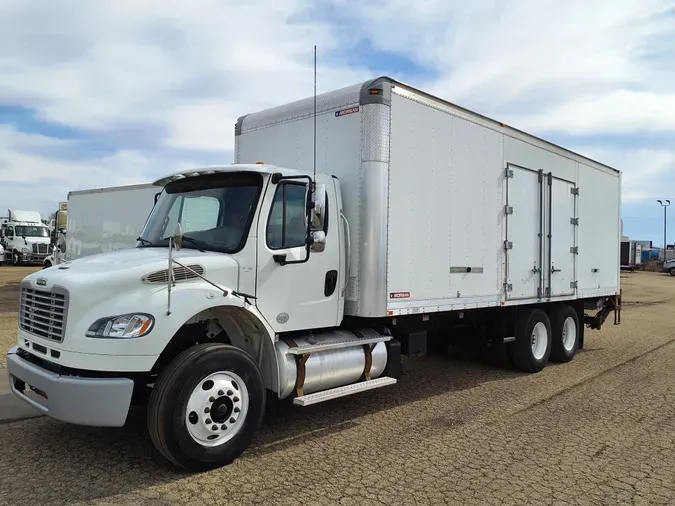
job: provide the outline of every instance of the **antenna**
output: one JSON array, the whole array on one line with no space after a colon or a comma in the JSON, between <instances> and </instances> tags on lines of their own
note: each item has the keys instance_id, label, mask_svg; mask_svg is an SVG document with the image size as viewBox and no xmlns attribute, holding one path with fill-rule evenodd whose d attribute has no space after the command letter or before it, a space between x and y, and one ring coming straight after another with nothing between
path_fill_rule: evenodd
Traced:
<instances>
[{"instance_id":1,"label":"antenna","mask_svg":"<svg viewBox=\"0 0 675 506\"><path fill-rule=\"evenodd\" d=\"M314 148L313 157L313 176L314 184L316 184L316 176L317 140L317 49L315 44L314 46L314 102L313 119L314 123L313 127L314 129L313 150Z\"/></svg>"}]
</instances>

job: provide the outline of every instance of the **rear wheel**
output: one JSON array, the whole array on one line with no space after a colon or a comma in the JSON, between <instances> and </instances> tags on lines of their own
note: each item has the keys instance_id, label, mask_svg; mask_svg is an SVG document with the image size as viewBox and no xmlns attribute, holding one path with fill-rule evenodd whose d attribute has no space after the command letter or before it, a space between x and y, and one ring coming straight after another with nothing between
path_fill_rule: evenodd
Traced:
<instances>
[{"instance_id":1,"label":"rear wheel","mask_svg":"<svg viewBox=\"0 0 675 506\"><path fill-rule=\"evenodd\" d=\"M515 367L523 372L535 373L541 371L547 364L551 350L552 339L551 334L551 324L545 312L539 309L522 309L518 317L516 332L516 341L512 344L512 361Z\"/></svg>"},{"instance_id":2,"label":"rear wheel","mask_svg":"<svg viewBox=\"0 0 675 506\"><path fill-rule=\"evenodd\" d=\"M579 319L576 311L570 306L565 305L553 311L551 319L552 335L553 339L551 353L551 360L558 362L570 362L574 357L578 348L579 338L580 334L579 329Z\"/></svg>"},{"instance_id":3,"label":"rear wheel","mask_svg":"<svg viewBox=\"0 0 675 506\"><path fill-rule=\"evenodd\" d=\"M170 362L160 376L151 393L148 405L148 427L151 438L156 448L164 457L175 465L191 471L203 471L229 464L244 452L261 423L264 414L266 394L263 377L257 365L251 357L243 351L230 345L209 343L195 346L183 352Z\"/></svg>"}]
</instances>

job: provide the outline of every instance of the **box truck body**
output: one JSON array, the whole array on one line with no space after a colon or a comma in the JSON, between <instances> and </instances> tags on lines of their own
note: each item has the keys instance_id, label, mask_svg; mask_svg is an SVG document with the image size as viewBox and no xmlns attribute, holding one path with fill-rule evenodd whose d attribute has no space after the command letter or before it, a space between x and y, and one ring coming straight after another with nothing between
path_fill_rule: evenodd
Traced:
<instances>
[{"instance_id":1,"label":"box truck body","mask_svg":"<svg viewBox=\"0 0 675 506\"><path fill-rule=\"evenodd\" d=\"M238 164L188 169L159 178L153 185L163 191L152 207L153 189L138 201L152 208L135 248L81 257L60 267L27 276L23 281L17 346L9 351L7 361L13 392L55 418L82 425L119 426L125 423L131 402L146 404L149 434L159 452L175 466L198 471L230 463L247 449L268 405L285 399L300 407L395 384L402 373L402 356L415 357L446 346L453 338L470 336L509 356L516 369L537 373L550 361L569 362L584 345L584 328L599 329L612 311L619 324L620 172L384 77L337 91L240 118L234 130ZM69 231L74 238L99 248L103 229L122 234L131 244L138 232L119 226L103 227L99 205L109 197L111 214L124 225L119 213L133 212L132 224L145 221L111 193L90 195L81 218L76 198L69 199ZM28 398L30 386L45 394L43 399Z\"/></svg>"},{"instance_id":2,"label":"box truck body","mask_svg":"<svg viewBox=\"0 0 675 506\"><path fill-rule=\"evenodd\" d=\"M68 215L66 238L66 260L73 260L84 256L123 249L131 248L136 244L136 240L142 230L148 215L154 204L154 195L162 190L151 183L130 185L73 191L69 192L67 205Z\"/></svg>"},{"instance_id":3,"label":"box truck body","mask_svg":"<svg viewBox=\"0 0 675 506\"><path fill-rule=\"evenodd\" d=\"M345 311L348 316L371 317L453 310L613 295L619 292L620 172L614 169L387 78L321 95L317 99L317 170L338 177L351 236L349 283ZM242 164L263 161L280 166L311 169L313 162L313 98L241 117L236 127L235 161Z\"/></svg>"}]
</instances>

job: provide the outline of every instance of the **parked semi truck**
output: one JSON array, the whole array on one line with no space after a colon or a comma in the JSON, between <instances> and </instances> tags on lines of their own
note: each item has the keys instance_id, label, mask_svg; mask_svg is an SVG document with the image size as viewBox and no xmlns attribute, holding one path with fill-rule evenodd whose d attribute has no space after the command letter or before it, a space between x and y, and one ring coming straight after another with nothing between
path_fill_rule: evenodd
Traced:
<instances>
[{"instance_id":1,"label":"parked semi truck","mask_svg":"<svg viewBox=\"0 0 675 506\"><path fill-rule=\"evenodd\" d=\"M7 355L12 391L50 416L75 424L121 427L133 402L146 406L150 437L161 454L175 466L200 471L232 462L248 447L269 401L305 406L395 384L402 374L402 357L420 356L469 328L489 345L503 347L517 369L530 373L541 371L550 360L567 363L584 344L585 326L597 330L611 313L619 317L620 172L614 169L388 78L377 79L240 118L235 127L236 164L183 170L158 179L154 184L162 190L135 248L77 259L64 266L27 276L22 283L18 343Z\"/></svg>"},{"instance_id":2,"label":"parked semi truck","mask_svg":"<svg viewBox=\"0 0 675 506\"><path fill-rule=\"evenodd\" d=\"M161 190L150 183L80 190L69 192L66 206L60 205L60 212L65 212L62 208L68 209L67 227L52 238L54 246L53 254L45 259L44 266L46 268L85 256L134 247L146 221L148 215L154 204L154 197Z\"/></svg>"},{"instance_id":3,"label":"parked semi truck","mask_svg":"<svg viewBox=\"0 0 675 506\"><path fill-rule=\"evenodd\" d=\"M1 240L5 251L5 261L9 261L16 266L24 264L41 264L49 252L50 241L48 228L42 221L40 213L36 211L10 210L8 212L9 217L2 225L2 236Z\"/></svg>"}]
</instances>

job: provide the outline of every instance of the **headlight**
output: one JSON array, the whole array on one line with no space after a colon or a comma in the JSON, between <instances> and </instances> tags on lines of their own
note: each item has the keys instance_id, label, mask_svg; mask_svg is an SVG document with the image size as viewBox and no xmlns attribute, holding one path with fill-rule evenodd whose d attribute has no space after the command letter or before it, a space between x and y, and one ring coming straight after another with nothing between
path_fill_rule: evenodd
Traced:
<instances>
[{"instance_id":1,"label":"headlight","mask_svg":"<svg viewBox=\"0 0 675 506\"><path fill-rule=\"evenodd\" d=\"M30 249L29 249L25 247L23 248L22 249L22 253L27 254L31 253L30 252Z\"/></svg>"},{"instance_id":2,"label":"headlight","mask_svg":"<svg viewBox=\"0 0 675 506\"><path fill-rule=\"evenodd\" d=\"M152 330L154 323L154 318L148 314L126 314L99 319L90 326L86 333L86 337L101 338L119 338L124 339L141 337L148 334Z\"/></svg>"}]
</instances>

